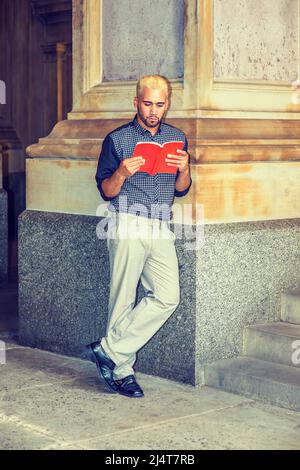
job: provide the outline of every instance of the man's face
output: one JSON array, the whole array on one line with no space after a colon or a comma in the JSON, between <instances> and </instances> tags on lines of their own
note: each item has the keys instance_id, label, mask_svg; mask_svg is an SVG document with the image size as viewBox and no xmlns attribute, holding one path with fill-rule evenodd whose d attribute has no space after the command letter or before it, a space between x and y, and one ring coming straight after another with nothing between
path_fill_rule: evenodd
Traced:
<instances>
[{"instance_id":1,"label":"man's face","mask_svg":"<svg viewBox=\"0 0 300 470\"><path fill-rule=\"evenodd\" d=\"M137 111L138 122L150 130L152 130L158 127L164 115L167 110L168 104L167 96L163 90L153 89L144 87L139 98L135 97L134 101L134 105Z\"/></svg>"}]
</instances>

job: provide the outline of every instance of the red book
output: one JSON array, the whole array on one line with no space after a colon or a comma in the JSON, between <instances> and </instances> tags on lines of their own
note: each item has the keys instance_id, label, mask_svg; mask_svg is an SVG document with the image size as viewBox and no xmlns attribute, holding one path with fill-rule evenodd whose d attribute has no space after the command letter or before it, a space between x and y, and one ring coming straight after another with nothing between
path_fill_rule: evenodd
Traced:
<instances>
[{"instance_id":1,"label":"red book","mask_svg":"<svg viewBox=\"0 0 300 470\"><path fill-rule=\"evenodd\" d=\"M184 141L172 141L161 144L154 142L139 142L137 143L132 156L141 156L145 159L145 163L140 168L138 171L142 172L146 172L151 175L155 175L157 173L167 173L176 174L178 169L177 167L173 166L169 166L165 160L168 154L175 155L180 155L177 153L177 149L182 150L184 145Z\"/></svg>"}]
</instances>

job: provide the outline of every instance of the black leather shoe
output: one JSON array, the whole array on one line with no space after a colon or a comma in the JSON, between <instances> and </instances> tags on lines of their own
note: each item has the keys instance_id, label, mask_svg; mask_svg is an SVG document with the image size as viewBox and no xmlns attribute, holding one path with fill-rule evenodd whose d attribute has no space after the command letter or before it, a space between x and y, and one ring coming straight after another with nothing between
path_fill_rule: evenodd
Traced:
<instances>
[{"instance_id":1,"label":"black leather shoe","mask_svg":"<svg viewBox=\"0 0 300 470\"><path fill-rule=\"evenodd\" d=\"M115 364L107 355L99 342L95 342L86 346L90 358L96 365L98 369L101 378L103 379L109 390L115 393L118 391L118 387L115 382L113 378L112 372L115 366Z\"/></svg>"},{"instance_id":2,"label":"black leather shoe","mask_svg":"<svg viewBox=\"0 0 300 470\"><path fill-rule=\"evenodd\" d=\"M120 380L114 380L117 385L117 392L122 395L124 395L128 397L143 397L144 395L143 391L136 381L134 375L130 375Z\"/></svg>"}]
</instances>

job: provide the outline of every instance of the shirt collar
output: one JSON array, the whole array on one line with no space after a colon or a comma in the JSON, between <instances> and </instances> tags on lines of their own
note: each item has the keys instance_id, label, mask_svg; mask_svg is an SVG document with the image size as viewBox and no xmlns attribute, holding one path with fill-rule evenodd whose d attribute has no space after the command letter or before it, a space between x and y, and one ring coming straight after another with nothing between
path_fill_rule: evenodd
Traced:
<instances>
[{"instance_id":1,"label":"shirt collar","mask_svg":"<svg viewBox=\"0 0 300 470\"><path fill-rule=\"evenodd\" d=\"M133 122L134 127L141 133L144 135L148 133L150 133L151 132L141 126L138 122L137 119L137 114L136 114L132 122ZM157 131L155 135L161 133L162 122L161 121Z\"/></svg>"}]
</instances>

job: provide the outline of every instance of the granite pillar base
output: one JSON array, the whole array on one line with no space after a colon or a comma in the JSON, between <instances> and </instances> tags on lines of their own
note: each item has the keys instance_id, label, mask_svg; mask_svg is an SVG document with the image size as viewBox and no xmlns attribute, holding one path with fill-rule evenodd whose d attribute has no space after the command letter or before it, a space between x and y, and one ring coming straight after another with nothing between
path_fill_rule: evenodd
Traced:
<instances>
[{"instance_id":1,"label":"granite pillar base","mask_svg":"<svg viewBox=\"0 0 300 470\"><path fill-rule=\"evenodd\" d=\"M242 335L244 326L255 323L277 321L280 316L280 293L286 289L299 286L300 276L299 251L299 219L288 220L208 225L204 226L204 245L198 250L187 250L185 238L176 239L176 245L180 271L181 303L170 318L150 341L139 351L135 370L191 384L202 384L203 365L220 359L239 355L242 349ZM109 263L106 240L97 239L96 228L99 221L98 217L34 211L24 211L19 218L19 331L21 344L81 357L85 344L98 339L105 334L109 291ZM143 296L143 290L139 286L137 301Z\"/></svg>"},{"instance_id":2,"label":"granite pillar base","mask_svg":"<svg viewBox=\"0 0 300 470\"><path fill-rule=\"evenodd\" d=\"M8 222L7 201L7 194L4 189L0 189L0 282L7 280L8 272Z\"/></svg>"}]
</instances>

